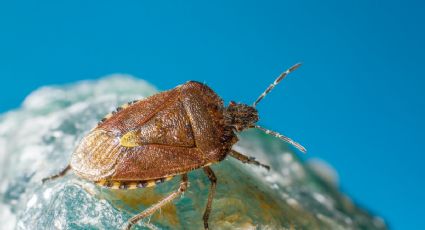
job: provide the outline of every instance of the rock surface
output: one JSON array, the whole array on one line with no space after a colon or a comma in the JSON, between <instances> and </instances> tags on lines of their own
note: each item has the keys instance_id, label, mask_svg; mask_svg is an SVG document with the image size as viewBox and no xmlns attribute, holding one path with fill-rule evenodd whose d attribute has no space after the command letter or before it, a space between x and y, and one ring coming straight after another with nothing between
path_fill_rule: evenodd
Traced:
<instances>
[{"instance_id":1,"label":"rock surface","mask_svg":"<svg viewBox=\"0 0 425 230\"><path fill-rule=\"evenodd\" d=\"M121 191L102 189L69 173L65 177L43 184L40 179L57 172L66 166L77 143L104 115L123 103L155 94L156 89L145 82L125 75L115 75L96 81L84 81L72 85L53 87L44 87L32 93L24 102L21 108L7 113L0 117L0 196L0 221L4 229L120 229L130 217L144 209L178 187L180 177L154 187L140 190ZM210 219L211 229L388 229L383 220L360 208L338 190L336 174L321 161L302 162L288 145L274 138L254 130L242 133L235 149L252 156L273 168L268 172L261 168L243 164L229 157L219 164L211 165L218 179L217 193ZM135 229L202 229L202 216L209 188L209 181L200 169L189 173L190 186L186 193L142 223L138 224Z\"/></svg>"}]
</instances>

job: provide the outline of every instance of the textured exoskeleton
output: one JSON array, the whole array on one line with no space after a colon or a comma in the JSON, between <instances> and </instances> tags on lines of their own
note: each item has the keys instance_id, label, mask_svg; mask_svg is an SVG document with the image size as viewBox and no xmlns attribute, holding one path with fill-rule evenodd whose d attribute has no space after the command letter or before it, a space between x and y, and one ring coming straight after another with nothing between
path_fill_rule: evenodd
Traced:
<instances>
[{"instance_id":1,"label":"textured exoskeleton","mask_svg":"<svg viewBox=\"0 0 425 230\"><path fill-rule=\"evenodd\" d=\"M217 179L209 165L219 162L229 155L243 162L258 165L269 169L269 166L260 163L254 159L232 150L232 146L238 141L236 133L248 128L257 128L286 141L303 151L306 151L301 145L280 134L256 125L258 118L258 113L255 107L286 75L297 68L297 64L280 75L251 106L232 102L228 106L224 106L222 99L211 89L204 84L198 82L190 81L171 90L156 94L143 100L130 102L118 108L113 112L109 114L92 130L84 137L74 152L70 164L61 173L45 179L51 179L63 176L70 168L80 177L111 189L132 189L148 187L168 180L181 173L182 181L178 190L171 193L154 205L130 219L125 229L129 229L138 221L152 214L157 210L183 193L188 188L188 180L187 173L198 168L202 168L212 184L203 218L205 229L208 229L208 221L216 186Z\"/></svg>"}]
</instances>

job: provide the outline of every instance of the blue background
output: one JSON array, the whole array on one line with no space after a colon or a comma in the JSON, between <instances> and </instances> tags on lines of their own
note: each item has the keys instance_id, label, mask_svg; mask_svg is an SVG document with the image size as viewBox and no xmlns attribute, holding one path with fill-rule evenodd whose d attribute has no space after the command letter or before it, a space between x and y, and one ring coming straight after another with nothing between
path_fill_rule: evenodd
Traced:
<instances>
[{"instance_id":1,"label":"blue background","mask_svg":"<svg viewBox=\"0 0 425 230\"><path fill-rule=\"evenodd\" d=\"M425 103L424 57L425 49L425 5L420 1L385 1L367 0L345 1L195 1L60 1L41 2L9 1L0 2L0 112L18 107L27 94L43 85L68 83L81 79L93 79L112 73L128 73L145 79L162 89L167 89L191 79L207 83L225 99L251 103L280 72L299 61L305 64L280 85L259 105L261 124L279 131L303 143L310 150L305 158L322 158L334 166L340 174L342 188L358 202L386 219L394 229L424 229L424 177Z\"/></svg>"}]
</instances>

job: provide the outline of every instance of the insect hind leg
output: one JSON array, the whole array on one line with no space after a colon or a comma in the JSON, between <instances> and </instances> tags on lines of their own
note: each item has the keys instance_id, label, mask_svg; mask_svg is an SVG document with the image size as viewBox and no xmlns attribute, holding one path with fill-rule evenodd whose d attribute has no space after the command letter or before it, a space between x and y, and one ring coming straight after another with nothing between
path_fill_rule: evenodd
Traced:
<instances>
[{"instance_id":1,"label":"insect hind leg","mask_svg":"<svg viewBox=\"0 0 425 230\"><path fill-rule=\"evenodd\" d=\"M270 170L270 166L263 164L255 160L255 158L251 157L249 157L234 150L231 150L229 153L229 155L238 160L244 163L251 164L252 164L266 168L268 170Z\"/></svg>"},{"instance_id":2,"label":"insect hind leg","mask_svg":"<svg viewBox=\"0 0 425 230\"><path fill-rule=\"evenodd\" d=\"M135 225L140 220L149 216L156 212L159 209L176 198L187 190L189 184L188 182L188 178L187 174L183 174L182 177L182 181L179 186L178 190L173 192L155 204L138 214L129 219L126 226L122 229L126 230L130 230L134 224Z\"/></svg>"},{"instance_id":3,"label":"insect hind leg","mask_svg":"<svg viewBox=\"0 0 425 230\"><path fill-rule=\"evenodd\" d=\"M71 168L72 167L68 164L63 170L58 173L42 179L42 183L46 183L44 182L51 180L56 179L65 175Z\"/></svg>"},{"instance_id":4,"label":"insect hind leg","mask_svg":"<svg viewBox=\"0 0 425 230\"><path fill-rule=\"evenodd\" d=\"M208 224L209 217L211 210L212 206L212 202L216 191L216 187L217 179L213 171L210 167L206 166L208 167L204 167L204 171L205 173L208 177L211 183L210 192L208 196L208 200L207 203L206 208L203 215L204 227L205 230L209 229Z\"/></svg>"}]
</instances>

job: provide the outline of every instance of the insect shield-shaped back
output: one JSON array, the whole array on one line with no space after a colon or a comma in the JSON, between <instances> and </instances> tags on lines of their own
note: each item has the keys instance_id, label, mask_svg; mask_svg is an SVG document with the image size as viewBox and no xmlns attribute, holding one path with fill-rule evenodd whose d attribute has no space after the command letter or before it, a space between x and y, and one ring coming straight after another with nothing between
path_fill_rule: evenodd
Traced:
<instances>
[{"instance_id":1,"label":"insect shield-shaped back","mask_svg":"<svg viewBox=\"0 0 425 230\"><path fill-rule=\"evenodd\" d=\"M127 104L112 115L110 115L84 138L74 153L71 161L71 165L78 175L89 180L96 181L102 180L125 181L147 180L167 177L184 173L204 166L222 160L230 150L232 146L237 140L232 128L226 124L223 102L208 86L197 82L189 82L172 90L157 94L132 104Z\"/></svg>"}]
</instances>

